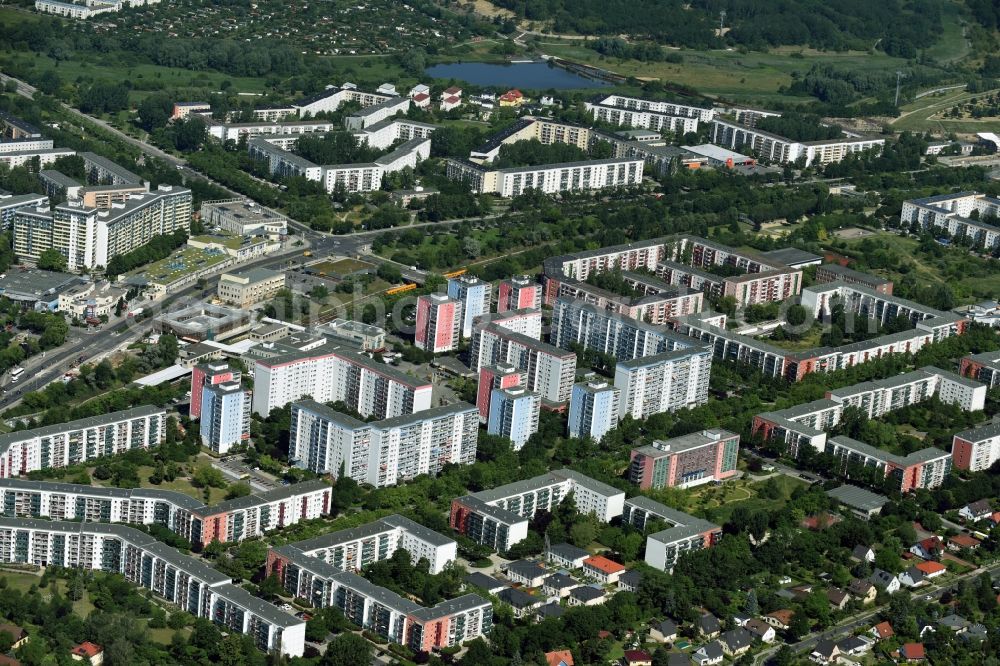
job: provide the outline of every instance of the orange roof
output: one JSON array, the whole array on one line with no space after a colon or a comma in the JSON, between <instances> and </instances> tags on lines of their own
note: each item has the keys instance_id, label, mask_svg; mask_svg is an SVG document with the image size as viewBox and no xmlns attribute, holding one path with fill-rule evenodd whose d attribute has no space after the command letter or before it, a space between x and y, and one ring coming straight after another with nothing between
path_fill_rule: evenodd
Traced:
<instances>
[{"instance_id":1,"label":"orange roof","mask_svg":"<svg viewBox=\"0 0 1000 666\"><path fill-rule=\"evenodd\" d=\"M907 659L925 659L925 653L924 646L920 643L905 643L900 649L900 654Z\"/></svg>"},{"instance_id":2,"label":"orange roof","mask_svg":"<svg viewBox=\"0 0 1000 666\"><path fill-rule=\"evenodd\" d=\"M781 624L785 625L789 624L794 614L794 611L789 609L780 609L768 614L768 616L778 620Z\"/></svg>"},{"instance_id":3,"label":"orange roof","mask_svg":"<svg viewBox=\"0 0 1000 666\"><path fill-rule=\"evenodd\" d=\"M876 625L874 628L879 638L883 639L888 638L894 635L894 631L891 625L887 620Z\"/></svg>"},{"instance_id":4,"label":"orange roof","mask_svg":"<svg viewBox=\"0 0 1000 666\"><path fill-rule=\"evenodd\" d=\"M450 96L444 99L445 102L451 104L459 103L460 102L460 98L456 96Z\"/></svg>"},{"instance_id":5,"label":"orange roof","mask_svg":"<svg viewBox=\"0 0 1000 666\"><path fill-rule=\"evenodd\" d=\"M937 562L931 561L924 561L915 565L917 569L918 569L924 573L929 575L946 571L946 567Z\"/></svg>"},{"instance_id":6,"label":"orange roof","mask_svg":"<svg viewBox=\"0 0 1000 666\"><path fill-rule=\"evenodd\" d=\"M571 651L567 650L562 650L544 653L548 666L560 666L560 664L564 664L567 666L574 666L574 660Z\"/></svg>"},{"instance_id":7,"label":"orange roof","mask_svg":"<svg viewBox=\"0 0 1000 666\"><path fill-rule=\"evenodd\" d=\"M74 647L71 651L72 654L83 657L91 658L103 652L103 647L89 641L85 641Z\"/></svg>"},{"instance_id":8,"label":"orange roof","mask_svg":"<svg viewBox=\"0 0 1000 666\"><path fill-rule=\"evenodd\" d=\"M949 541L961 547L972 548L979 546L981 542L977 539L965 534L960 534L950 537Z\"/></svg>"},{"instance_id":9,"label":"orange roof","mask_svg":"<svg viewBox=\"0 0 1000 666\"><path fill-rule=\"evenodd\" d=\"M620 572L625 570L625 566L621 564L599 555L589 557L584 560L583 564L606 574L611 574Z\"/></svg>"}]
</instances>

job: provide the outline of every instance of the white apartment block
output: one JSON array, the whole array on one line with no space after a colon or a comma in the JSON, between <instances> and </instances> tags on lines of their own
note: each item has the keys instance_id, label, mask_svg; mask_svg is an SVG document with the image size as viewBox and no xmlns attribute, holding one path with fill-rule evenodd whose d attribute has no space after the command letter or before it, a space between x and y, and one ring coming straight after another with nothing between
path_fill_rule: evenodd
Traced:
<instances>
[{"instance_id":1,"label":"white apartment block","mask_svg":"<svg viewBox=\"0 0 1000 666\"><path fill-rule=\"evenodd\" d=\"M445 464L470 464L475 461L478 432L478 412L475 406L462 403L426 409L418 413L371 422L363 422L311 400L293 402L289 457L293 465L322 474L339 475L341 470L356 481L378 487L390 486L422 474L437 475Z\"/></svg>"},{"instance_id":2,"label":"white apartment block","mask_svg":"<svg viewBox=\"0 0 1000 666\"><path fill-rule=\"evenodd\" d=\"M543 261L543 269L546 276L562 276L584 282L591 274L599 274L616 270L653 272L660 261L667 257L672 250L671 238L664 237L623 245L606 247L574 254L552 257ZM550 290L546 284L545 303L552 304L558 295Z\"/></svg>"},{"instance_id":3,"label":"white apartment block","mask_svg":"<svg viewBox=\"0 0 1000 666\"><path fill-rule=\"evenodd\" d=\"M489 416L487 424L487 433L510 439L516 452L520 450L538 429L541 399L539 394L520 387L493 389L491 395Z\"/></svg>"},{"instance_id":4,"label":"white apartment block","mask_svg":"<svg viewBox=\"0 0 1000 666\"><path fill-rule=\"evenodd\" d=\"M391 95L361 91L351 85L344 84L341 88L330 84L324 91L302 99L292 105L298 114L302 118L319 113L336 111L344 102L355 102L364 107L372 106L391 99Z\"/></svg>"},{"instance_id":5,"label":"white apartment block","mask_svg":"<svg viewBox=\"0 0 1000 666\"><path fill-rule=\"evenodd\" d=\"M569 411L568 432L570 437L590 437L599 443L605 434L617 426L619 419L621 392L619 388L602 381L591 381L574 385Z\"/></svg>"},{"instance_id":6,"label":"white apartment block","mask_svg":"<svg viewBox=\"0 0 1000 666\"><path fill-rule=\"evenodd\" d=\"M714 119L716 113L713 108L709 108L682 104L670 101L659 101L636 98L614 94L608 96L596 98L593 103L609 107L635 110L697 119L702 122L708 122Z\"/></svg>"},{"instance_id":7,"label":"white apartment block","mask_svg":"<svg viewBox=\"0 0 1000 666\"><path fill-rule=\"evenodd\" d=\"M76 151L62 148L42 148L44 149L22 150L17 150L9 152L0 152L0 166L5 166L11 169L18 167L30 166L37 157L37 159L40 167L44 167L54 162L61 157L67 157L76 155Z\"/></svg>"},{"instance_id":8,"label":"white apartment block","mask_svg":"<svg viewBox=\"0 0 1000 666\"><path fill-rule=\"evenodd\" d=\"M957 433L953 437L952 456L955 468L974 472L989 470L1000 458L1000 427L996 423Z\"/></svg>"},{"instance_id":9,"label":"white apartment block","mask_svg":"<svg viewBox=\"0 0 1000 666\"><path fill-rule=\"evenodd\" d=\"M438 126L403 118L388 118L382 121L366 127L354 133L355 139L373 148L383 150L387 149L399 140L408 141L414 139L429 139Z\"/></svg>"},{"instance_id":10,"label":"white apartment block","mask_svg":"<svg viewBox=\"0 0 1000 666\"><path fill-rule=\"evenodd\" d=\"M647 564L659 570L671 572L681 556L688 552L712 547L722 535L721 527L703 519L676 510L641 495L625 500L621 522L644 531L647 521L652 518L662 520L670 526L666 529L649 535L646 540L645 560Z\"/></svg>"},{"instance_id":11,"label":"white apartment block","mask_svg":"<svg viewBox=\"0 0 1000 666\"><path fill-rule=\"evenodd\" d=\"M764 160L775 163L788 164L803 158L806 167L814 165L823 165L840 161L848 155L869 151L881 151L886 139L865 137L859 138L847 138L802 142L797 141L761 130L745 126L735 122L716 118L713 122L712 143L735 150L752 150Z\"/></svg>"},{"instance_id":12,"label":"white apartment block","mask_svg":"<svg viewBox=\"0 0 1000 666\"><path fill-rule=\"evenodd\" d=\"M448 297L461 301L461 336L466 339L471 338L474 320L479 317L490 314L492 285L474 276L462 275L448 280L447 287Z\"/></svg>"},{"instance_id":13,"label":"white apartment block","mask_svg":"<svg viewBox=\"0 0 1000 666\"><path fill-rule=\"evenodd\" d=\"M575 345L610 355L620 361L631 360L665 352L690 348L696 345L691 339L672 331L665 326L650 324L591 305L585 301L561 296L554 304L550 337L553 344L561 348L568 349Z\"/></svg>"},{"instance_id":14,"label":"white apartment block","mask_svg":"<svg viewBox=\"0 0 1000 666\"><path fill-rule=\"evenodd\" d=\"M404 114L409 110L410 102L409 98L396 96L388 98L373 105L365 106L344 119L344 124L347 129L353 131L360 131L376 125L399 114Z\"/></svg>"},{"instance_id":15,"label":"white apartment block","mask_svg":"<svg viewBox=\"0 0 1000 666\"><path fill-rule=\"evenodd\" d=\"M903 202L900 219L902 227L915 224L921 229L943 232L954 238L969 238L974 246L990 252L1000 246L1000 227L970 218L974 210L980 218L1000 216L1000 199L971 191L965 191L957 193L940 195L907 201Z\"/></svg>"},{"instance_id":16,"label":"white apartment block","mask_svg":"<svg viewBox=\"0 0 1000 666\"><path fill-rule=\"evenodd\" d=\"M336 124L328 121L301 120L299 121L276 122L226 123L210 124L207 129L209 135L222 142L231 141L237 142L242 138L250 138L264 136L276 141L282 137L293 137L297 138L304 135L329 133L337 129Z\"/></svg>"},{"instance_id":17,"label":"white apartment block","mask_svg":"<svg viewBox=\"0 0 1000 666\"><path fill-rule=\"evenodd\" d=\"M87 0L83 5L72 2L63 2L56 0L35 0L35 7L36 11L74 19L86 19L105 13L115 13L127 8L158 4L161 0Z\"/></svg>"},{"instance_id":18,"label":"white apartment block","mask_svg":"<svg viewBox=\"0 0 1000 666\"><path fill-rule=\"evenodd\" d=\"M543 399L553 402L564 402L569 399L575 379L576 363L575 354L506 328L501 324L492 322L475 326L470 352L470 366L477 374L482 367L501 364L510 365L525 372L524 389L539 393Z\"/></svg>"},{"instance_id":19,"label":"white apartment block","mask_svg":"<svg viewBox=\"0 0 1000 666\"><path fill-rule=\"evenodd\" d=\"M387 418L420 412L431 407L432 385L370 358L366 353L328 343L309 351L294 352L256 361L254 375L253 413L265 416L273 409L308 396L321 403L340 401L367 417Z\"/></svg>"},{"instance_id":20,"label":"white apartment block","mask_svg":"<svg viewBox=\"0 0 1000 666\"><path fill-rule=\"evenodd\" d=\"M698 406L707 403L712 356L711 349L703 347L666 352L617 363L614 384L620 390L619 411L620 418L630 415L637 420L642 420L654 414Z\"/></svg>"},{"instance_id":21,"label":"white apartment block","mask_svg":"<svg viewBox=\"0 0 1000 666\"><path fill-rule=\"evenodd\" d=\"M0 479L1 513L10 518L42 518L53 520L161 525L196 544L204 544L216 540L229 543L260 536L269 531L294 524L302 520L319 518L329 512L331 487L320 479L286 486L209 506L184 493L155 489L123 489L63 483L31 481L19 479Z\"/></svg>"},{"instance_id":22,"label":"white apartment block","mask_svg":"<svg viewBox=\"0 0 1000 666\"><path fill-rule=\"evenodd\" d=\"M0 435L0 478L22 476L34 470L66 467L97 458L122 453L131 449L155 447L163 441L165 434L166 411L161 407L145 406L70 422Z\"/></svg>"},{"instance_id":23,"label":"white apartment block","mask_svg":"<svg viewBox=\"0 0 1000 666\"><path fill-rule=\"evenodd\" d=\"M561 276L545 276L546 291L559 297L584 301L599 310L605 310L651 324L661 325L671 318L701 311L704 303L704 295L701 291L682 286L672 286L654 277L631 272L622 272L622 279L636 291L646 292L639 296L624 296L578 280Z\"/></svg>"},{"instance_id":24,"label":"white apartment block","mask_svg":"<svg viewBox=\"0 0 1000 666\"><path fill-rule=\"evenodd\" d=\"M515 197L530 189L549 194L570 191L590 191L608 188L627 187L641 184L644 164L642 159L599 159L576 162L498 169L494 169L465 160L449 159L447 165L447 174L450 179L467 181L473 190L480 193L493 193L503 197Z\"/></svg>"},{"instance_id":25,"label":"white apartment block","mask_svg":"<svg viewBox=\"0 0 1000 666\"><path fill-rule=\"evenodd\" d=\"M319 559L340 571L358 572L371 563L390 559L397 550L405 550L409 555L414 566L421 558L429 562L429 572L435 575L441 573L447 565L455 561L457 557L457 545L455 541L398 514L394 514L359 527L341 530L291 544L307 556Z\"/></svg>"},{"instance_id":26,"label":"white apartment block","mask_svg":"<svg viewBox=\"0 0 1000 666\"><path fill-rule=\"evenodd\" d=\"M509 309L505 311L489 314L484 314L474 321L475 327L483 327L489 324L493 324L501 328L538 340L542 338L542 313L540 307L527 307L516 309ZM475 328L472 335L475 337Z\"/></svg>"},{"instance_id":27,"label":"white apartment block","mask_svg":"<svg viewBox=\"0 0 1000 666\"><path fill-rule=\"evenodd\" d=\"M73 523L0 517L0 562L98 570L123 575L130 583L140 586L197 617L210 619L231 631L250 636L258 648L265 651L273 650L287 656L303 656L306 622L293 616L233 585L229 577L195 558L181 553L143 532L127 526L89 523Z\"/></svg>"},{"instance_id":28,"label":"white apartment block","mask_svg":"<svg viewBox=\"0 0 1000 666\"><path fill-rule=\"evenodd\" d=\"M13 219L15 253L20 257L35 262L45 249L55 249L67 258L68 269L72 271L106 266L111 258L131 251L146 244L156 235L169 234L178 229L189 230L192 212L192 193L188 189L161 185L157 190L146 193L130 195L124 202L113 203L109 209L102 210L85 206L76 200L55 207L52 211L23 209L16 212Z\"/></svg>"},{"instance_id":29,"label":"white apartment block","mask_svg":"<svg viewBox=\"0 0 1000 666\"><path fill-rule=\"evenodd\" d=\"M0 140L0 155L16 152L23 152L47 150L54 148L52 139L45 139L38 137L29 137L20 139L6 139Z\"/></svg>"},{"instance_id":30,"label":"white apartment block","mask_svg":"<svg viewBox=\"0 0 1000 666\"><path fill-rule=\"evenodd\" d=\"M648 129L661 132L671 132L679 135L697 131L699 122L698 117L687 117L662 113L651 111L589 103L585 105L595 120L614 125Z\"/></svg>"}]
</instances>

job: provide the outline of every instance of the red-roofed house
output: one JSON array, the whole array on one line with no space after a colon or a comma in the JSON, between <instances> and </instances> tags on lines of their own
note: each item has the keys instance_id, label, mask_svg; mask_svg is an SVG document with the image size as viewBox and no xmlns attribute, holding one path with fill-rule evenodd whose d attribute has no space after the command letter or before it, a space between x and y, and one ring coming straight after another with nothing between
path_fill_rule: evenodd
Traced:
<instances>
[{"instance_id":1,"label":"red-roofed house","mask_svg":"<svg viewBox=\"0 0 1000 666\"><path fill-rule=\"evenodd\" d=\"M10 636L11 642L11 649L16 649L25 644L28 640L28 634L22 627L11 624L4 623L0 625L0 633L6 633Z\"/></svg>"},{"instance_id":2,"label":"red-roofed house","mask_svg":"<svg viewBox=\"0 0 1000 666\"><path fill-rule=\"evenodd\" d=\"M791 620L794 615L794 611L790 609L780 609L763 616L762 618L766 623L777 629L786 630L789 628Z\"/></svg>"},{"instance_id":3,"label":"red-roofed house","mask_svg":"<svg viewBox=\"0 0 1000 666\"><path fill-rule=\"evenodd\" d=\"M626 569L623 565L600 555L595 555L584 560L583 564L583 568L586 573L605 584L609 584L616 583L618 579Z\"/></svg>"},{"instance_id":4,"label":"red-roofed house","mask_svg":"<svg viewBox=\"0 0 1000 666\"><path fill-rule=\"evenodd\" d=\"M940 537L936 536L932 536L922 540L915 544L910 548L910 552L926 560L938 559L944 551L944 544Z\"/></svg>"},{"instance_id":5,"label":"red-roofed house","mask_svg":"<svg viewBox=\"0 0 1000 666\"><path fill-rule=\"evenodd\" d=\"M22 666L22 662L16 659L9 657L5 655L0 655L0 666Z\"/></svg>"},{"instance_id":6,"label":"red-roofed house","mask_svg":"<svg viewBox=\"0 0 1000 666\"><path fill-rule=\"evenodd\" d=\"M956 550L966 549L973 550L979 547L981 541L966 534L959 534L948 538L948 545L949 549Z\"/></svg>"},{"instance_id":7,"label":"red-roofed house","mask_svg":"<svg viewBox=\"0 0 1000 666\"><path fill-rule=\"evenodd\" d=\"M624 652L624 662L625 666L652 666L652 656L647 652L643 650L628 650Z\"/></svg>"},{"instance_id":8,"label":"red-roofed house","mask_svg":"<svg viewBox=\"0 0 1000 666\"><path fill-rule=\"evenodd\" d=\"M899 652L900 660L904 662L919 662L925 660L925 651L924 646L920 643L906 643L900 647Z\"/></svg>"},{"instance_id":9,"label":"red-roofed house","mask_svg":"<svg viewBox=\"0 0 1000 666\"><path fill-rule=\"evenodd\" d=\"M85 641L71 648L71 656L74 661L82 661L90 664L90 666L100 666L103 662L103 656L104 648L101 646L89 641Z\"/></svg>"},{"instance_id":10,"label":"red-roofed house","mask_svg":"<svg viewBox=\"0 0 1000 666\"><path fill-rule=\"evenodd\" d=\"M524 103L525 98L522 92L516 89L513 89L508 91L499 97L499 105L502 107L506 106L509 107L516 107L520 106Z\"/></svg>"},{"instance_id":11,"label":"red-roofed house","mask_svg":"<svg viewBox=\"0 0 1000 666\"><path fill-rule=\"evenodd\" d=\"M461 97L463 93L462 89L456 86L452 86L445 90L440 96L442 100L443 100L449 97Z\"/></svg>"},{"instance_id":12,"label":"red-roofed house","mask_svg":"<svg viewBox=\"0 0 1000 666\"><path fill-rule=\"evenodd\" d=\"M891 625L888 621L883 621L873 627L870 633L877 640L881 641L890 638L894 635L894 631Z\"/></svg>"},{"instance_id":13,"label":"red-roofed house","mask_svg":"<svg viewBox=\"0 0 1000 666\"><path fill-rule=\"evenodd\" d=\"M923 572L926 578L933 578L942 575L947 571L946 567L938 562L932 561L923 561L914 566L922 572Z\"/></svg>"},{"instance_id":14,"label":"red-roofed house","mask_svg":"<svg viewBox=\"0 0 1000 666\"><path fill-rule=\"evenodd\" d=\"M574 666L574 660L571 651L567 650L560 650L545 653L545 658L548 666Z\"/></svg>"},{"instance_id":15,"label":"red-roofed house","mask_svg":"<svg viewBox=\"0 0 1000 666\"><path fill-rule=\"evenodd\" d=\"M458 107L461 105L461 98L455 96L451 96L445 98L441 100L440 105L440 111L448 111Z\"/></svg>"},{"instance_id":16,"label":"red-roofed house","mask_svg":"<svg viewBox=\"0 0 1000 666\"><path fill-rule=\"evenodd\" d=\"M412 97L412 101L415 106L419 108L426 108L430 106L431 102L431 98L429 94L423 93L418 93Z\"/></svg>"},{"instance_id":17,"label":"red-roofed house","mask_svg":"<svg viewBox=\"0 0 1000 666\"><path fill-rule=\"evenodd\" d=\"M1000 524L1000 511L997 511L992 513L989 519L994 525L996 525Z\"/></svg>"}]
</instances>

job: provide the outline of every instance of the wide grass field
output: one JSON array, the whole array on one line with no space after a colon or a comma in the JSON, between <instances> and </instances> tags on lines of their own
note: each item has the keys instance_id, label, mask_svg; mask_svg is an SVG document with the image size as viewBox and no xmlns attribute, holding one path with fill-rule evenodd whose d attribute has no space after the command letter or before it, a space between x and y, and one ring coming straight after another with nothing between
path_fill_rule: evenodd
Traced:
<instances>
[{"instance_id":1,"label":"wide grass field","mask_svg":"<svg viewBox=\"0 0 1000 666\"><path fill-rule=\"evenodd\" d=\"M884 55L859 52L821 52L809 49L784 47L767 53L744 53L734 50L695 51L682 49L674 51L683 57L683 63L654 62L649 63L605 57L577 42L549 40L541 42L541 49L546 53L608 69L623 75L667 81L691 87L706 95L738 99L777 100L800 99L805 103L813 98L787 96L778 92L779 87L790 85L793 72L806 72L816 63L831 64L839 68L863 71L895 69L905 65L905 60Z\"/></svg>"},{"instance_id":2,"label":"wide grass field","mask_svg":"<svg viewBox=\"0 0 1000 666\"><path fill-rule=\"evenodd\" d=\"M941 93L928 95L902 107L900 116L891 122L895 130L928 131L947 134L953 132L959 134L970 134L982 131L995 131L1000 123L997 118L974 119L968 118L953 119L933 116L946 112L956 105L964 103L975 97L981 97L995 93L995 90L981 93L971 93L959 90L952 90Z\"/></svg>"}]
</instances>

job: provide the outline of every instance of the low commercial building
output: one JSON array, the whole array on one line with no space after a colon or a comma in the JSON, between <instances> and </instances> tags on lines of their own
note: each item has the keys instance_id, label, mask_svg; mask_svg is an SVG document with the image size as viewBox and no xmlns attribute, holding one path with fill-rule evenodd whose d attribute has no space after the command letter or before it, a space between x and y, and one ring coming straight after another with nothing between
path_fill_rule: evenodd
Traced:
<instances>
[{"instance_id":1,"label":"low commercial building","mask_svg":"<svg viewBox=\"0 0 1000 666\"><path fill-rule=\"evenodd\" d=\"M147 589L195 616L210 619L230 631L250 636L256 646L263 651L275 651L290 657L302 656L304 652L305 621L293 616L233 585L229 577L193 557L184 555L143 532L123 525L65 522L3 517L0 521L0 562L97 570L120 574L129 582Z\"/></svg>"},{"instance_id":2,"label":"low commercial building","mask_svg":"<svg viewBox=\"0 0 1000 666\"><path fill-rule=\"evenodd\" d=\"M252 325L250 313L243 310L206 303L201 303L158 315L153 321L155 331L161 333L171 333L182 339L193 342L200 342L206 340L224 340L248 331Z\"/></svg>"},{"instance_id":3,"label":"low commercial building","mask_svg":"<svg viewBox=\"0 0 1000 666\"><path fill-rule=\"evenodd\" d=\"M217 290L219 299L228 304L243 308L247 308L272 298L285 286L285 278L284 273L261 268L255 268L244 271L225 273L220 277Z\"/></svg>"},{"instance_id":4,"label":"low commercial building","mask_svg":"<svg viewBox=\"0 0 1000 666\"><path fill-rule=\"evenodd\" d=\"M337 318L316 329L317 332L336 341L347 341L357 344L363 351L377 352L385 349L386 330L380 327L355 321Z\"/></svg>"},{"instance_id":5,"label":"low commercial building","mask_svg":"<svg viewBox=\"0 0 1000 666\"><path fill-rule=\"evenodd\" d=\"M224 232L238 236L258 236L281 237L287 235L288 218L283 215L248 199L238 198L234 199L206 201L202 203L201 212L202 222L207 225L219 227Z\"/></svg>"},{"instance_id":6,"label":"low commercial building","mask_svg":"<svg viewBox=\"0 0 1000 666\"><path fill-rule=\"evenodd\" d=\"M650 445L632 449L628 479L644 490L671 487L687 488L710 482L720 482L738 475L737 462L740 438L738 434L723 430L705 430L664 441L656 440Z\"/></svg>"},{"instance_id":7,"label":"low commercial building","mask_svg":"<svg viewBox=\"0 0 1000 666\"><path fill-rule=\"evenodd\" d=\"M17 303L21 308L42 311L57 311L60 306L60 300L63 294L73 293L83 280L77 275L33 268L22 269L11 266L0 278L0 295Z\"/></svg>"},{"instance_id":8,"label":"low commercial building","mask_svg":"<svg viewBox=\"0 0 1000 666\"><path fill-rule=\"evenodd\" d=\"M816 270L815 279L816 283L822 284L834 282L839 282L866 287L879 294L892 295L893 285L892 281L851 269L836 263L820 265Z\"/></svg>"},{"instance_id":9,"label":"low commercial building","mask_svg":"<svg viewBox=\"0 0 1000 666\"><path fill-rule=\"evenodd\" d=\"M76 465L97 458L113 455L137 448L147 448L159 445L165 437L166 412L163 407L143 406L60 424L13 432L0 435L0 478L23 476L32 471Z\"/></svg>"},{"instance_id":10,"label":"low commercial building","mask_svg":"<svg viewBox=\"0 0 1000 666\"><path fill-rule=\"evenodd\" d=\"M681 556L686 552L708 548L716 544L722 535L722 528L710 522L671 508L640 495L626 500L623 507L622 522L643 531L650 520L662 521L669 526L664 530L648 535L646 541L645 560L648 565L663 571L671 571Z\"/></svg>"},{"instance_id":11,"label":"low commercial building","mask_svg":"<svg viewBox=\"0 0 1000 666\"><path fill-rule=\"evenodd\" d=\"M855 515L863 519L868 520L880 514L883 506L889 502L888 498L855 485L845 484L827 491L827 495L849 509ZM868 560L867 552L863 559ZM861 545L855 548L866 548ZM871 554L872 560L874 560L874 554Z\"/></svg>"}]
</instances>

